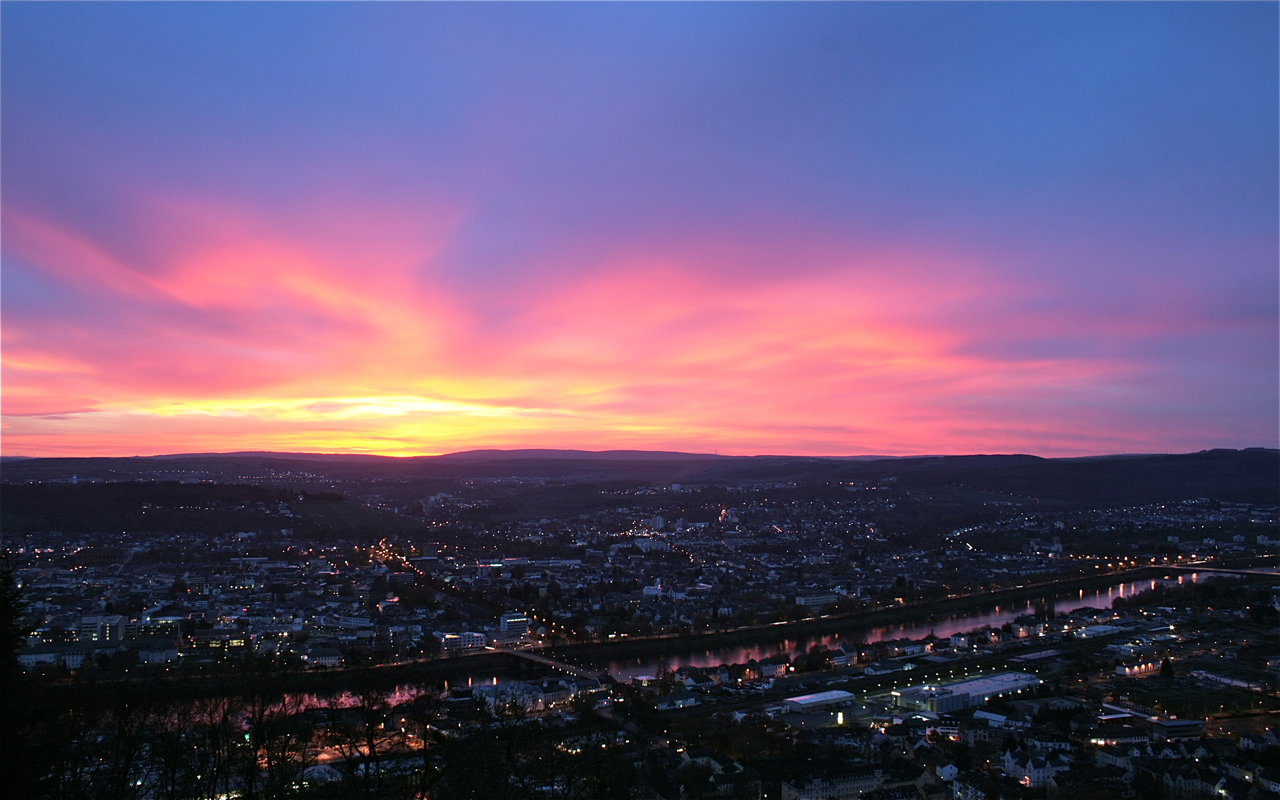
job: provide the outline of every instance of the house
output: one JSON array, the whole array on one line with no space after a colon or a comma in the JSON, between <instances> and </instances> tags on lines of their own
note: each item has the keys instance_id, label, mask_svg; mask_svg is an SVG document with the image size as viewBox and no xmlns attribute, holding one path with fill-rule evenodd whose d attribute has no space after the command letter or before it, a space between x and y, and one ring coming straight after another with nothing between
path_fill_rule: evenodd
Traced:
<instances>
[{"instance_id":1,"label":"house","mask_svg":"<svg viewBox=\"0 0 1280 800\"><path fill-rule=\"evenodd\" d=\"M127 642L128 648L136 653L141 664L161 664L177 662L179 655L177 638L171 639L164 637L148 637L144 639L137 639Z\"/></svg>"},{"instance_id":2,"label":"house","mask_svg":"<svg viewBox=\"0 0 1280 800\"><path fill-rule=\"evenodd\" d=\"M1265 768L1255 773L1255 784L1266 791L1280 793L1280 771L1273 769Z\"/></svg>"},{"instance_id":3,"label":"house","mask_svg":"<svg viewBox=\"0 0 1280 800\"><path fill-rule=\"evenodd\" d=\"M688 689L708 690L716 686L716 682L709 676L705 674L694 674L684 678L684 686Z\"/></svg>"},{"instance_id":4,"label":"house","mask_svg":"<svg viewBox=\"0 0 1280 800\"><path fill-rule=\"evenodd\" d=\"M533 685L541 695L544 708L567 702L576 694L576 687L573 682L565 679L547 679Z\"/></svg>"},{"instance_id":5,"label":"house","mask_svg":"<svg viewBox=\"0 0 1280 800\"><path fill-rule=\"evenodd\" d=\"M987 800L987 778L983 773L974 771L965 771L958 774L952 782L953 797L957 800Z\"/></svg>"},{"instance_id":6,"label":"house","mask_svg":"<svg viewBox=\"0 0 1280 800\"><path fill-rule=\"evenodd\" d=\"M343 661L343 656L337 649L321 647L318 647L309 649L303 659L311 666L335 667L340 666Z\"/></svg>"},{"instance_id":7,"label":"house","mask_svg":"<svg viewBox=\"0 0 1280 800\"><path fill-rule=\"evenodd\" d=\"M1166 789L1175 796L1190 797L1205 794L1215 794L1227 777L1192 763L1174 761L1164 771L1162 781Z\"/></svg>"},{"instance_id":8,"label":"house","mask_svg":"<svg viewBox=\"0 0 1280 800\"><path fill-rule=\"evenodd\" d=\"M866 667L863 675L874 676L888 674L902 670L902 665L890 662L877 662Z\"/></svg>"},{"instance_id":9,"label":"house","mask_svg":"<svg viewBox=\"0 0 1280 800\"><path fill-rule=\"evenodd\" d=\"M724 773L713 773L709 780L714 795L720 797L740 798L761 796L761 784L758 775L745 771Z\"/></svg>"},{"instance_id":10,"label":"house","mask_svg":"<svg viewBox=\"0 0 1280 800\"><path fill-rule=\"evenodd\" d=\"M892 657L897 656L904 656L921 655L932 651L932 642L922 640L918 641L906 638L880 642L880 647L886 656Z\"/></svg>"},{"instance_id":11,"label":"house","mask_svg":"<svg viewBox=\"0 0 1280 800\"><path fill-rule=\"evenodd\" d=\"M918 791L929 782L933 781L933 776L920 764L898 762L885 773L882 787L882 791L901 790L906 790L906 794L911 797L918 797Z\"/></svg>"},{"instance_id":12,"label":"house","mask_svg":"<svg viewBox=\"0 0 1280 800\"><path fill-rule=\"evenodd\" d=\"M675 670L674 677L677 682L683 682L688 678L694 675L706 674L702 668L689 665L683 665Z\"/></svg>"},{"instance_id":13,"label":"house","mask_svg":"<svg viewBox=\"0 0 1280 800\"><path fill-rule=\"evenodd\" d=\"M655 706L658 711L671 710L696 706L700 704L699 697L687 689L682 687L677 687L667 696L657 698Z\"/></svg>"},{"instance_id":14,"label":"house","mask_svg":"<svg viewBox=\"0 0 1280 800\"><path fill-rule=\"evenodd\" d=\"M1074 765L1069 769L1060 771L1049 779L1049 791L1067 797L1088 797L1096 793L1097 788L1109 790L1116 796L1132 796L1132 774L1124 769L1113 765L1102 766L1082 765Z\"/></svg>"},{"instance_id":15,"label":"house","mask_svg":"<svg viewBox=\"0 0 1280 800\"><path fill-rule=\"evenodd\" d=\"M1039 729L1026 738L1034 748L1046 752L1060 751L1068 753L1071 749L1071 743L1067 736L1050 730Z\"/></svg>"},{"instance_id":16,"label":"house","mask_svg":"<svg viewBox=\"0 0 1280 800\"><path fill-rule=\"evenodd\" d=\"M781 781L781 800L855 800L865 794L879 788L884 781L881 769L867 765L836 772L813 773L803 778Z\"/></svg>"},{"instance_id":17,"label":"house","mask_svg":"<svg viewBox=\"0 0 1280 800\"><path fill-rule=\"evenodd\" d=\"M473 687L472 696L491 710L496 708L513 706L522 708L527 712L542 711L546 706L540 687L524 683L514 682L512 683Z\"/></svg>"},{"instance_id":18,"label":"house","mask_svg":"<svg viewBox=\"0 0 1280 800\"><path fill-rule=\"evenodd\" d=\"M1012 777L1024 786L1034 789L1049 785L1050 779L1059 772L1069 767L1069 762L1059 754L1046 756L1036 753L1016 756L1011 751L1006 754L1004 767L1006 774Z\"/></svg>"},{"instance_id":19,"label":"house","mask_svg":"<svg viewBox=\"0 0 1280 800\"><path fill-rule=\"evenodd\" d=\"M35 645L18 651L18 662L26 669L31 669L41 663L47 663L73 670L79 669L86 660L92 660L100 649L104 652L115 651L115 645L99 648L91 643L71 642L69 643L52 643Z\"/></svg>"},{"instance_id":20,"label":"house","mask_svg":"<svg viewBox=\"0 0 1280 800\"><path fill-rule=\"evenodd\" d=\"M1099 766L1115 766L1128 771L1132 770L1133 759L1144 755L1143 751L1133 744L1118 745L1105 745L1098 748L1095 754L1095 764Z\"/></svg>"},{"instance_id":21,"label":"house","mask_svg":"<svg viewBox=\"0 0 1280 800\"><path fill-rule=\"evenodd\" d=\"M759 671L760 677L767 678L776 678L785 676L789 670L790 664L790 660L788 656L784 655L778 655L759 661Z\"/></svg>"},{"instance_id":22,"label":"house","mask_svg":"<svg viewBox=\"0 0 1280 800\"><path fill-rule=\"evenodd\" d=\"M742 772L743 767L727 755L709 748L692 748L685 751L682 755L682 759L687 763L699 764L710 768L714 774L730 774Z\"/></svg>"},{"instance_id":23,"label":"house","mask_svg":"<svg viewBox=\"0 0 1280 800\"><path fill-rule=\"evenodd\" d=\"M832 651L831 662L834 667L844 667L856 664L857 662L858 653L856 645L844 644Z\"/></svg>"},{"instance_id":24,"label":"house","mask_svg":"<svg viewBox=\"0 0 1280 800\"><path fill-rule=\"evenodd\" d=\"M1257 771L1261 769L1260 765L1238 756L1229 756L1221 759L1220 763L1229 777L1246 781L1250 783L1254 782Z\"/></svg>"}]
</instances>

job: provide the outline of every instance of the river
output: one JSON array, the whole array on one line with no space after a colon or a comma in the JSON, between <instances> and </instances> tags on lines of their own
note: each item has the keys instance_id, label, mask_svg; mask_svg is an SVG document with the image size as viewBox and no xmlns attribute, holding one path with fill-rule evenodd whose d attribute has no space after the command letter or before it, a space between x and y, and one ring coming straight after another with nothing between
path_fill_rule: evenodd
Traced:
<instances>
[{"instance_id":1,"label":"river","mask_svg":"<svg viewBox=\"0 0 1280 800\"><path fill-rule=\"evenodd\" d=\"M848 642L871 643L902 638L919 639L931 633L942 638L984 627L998 628L1020 616L1035 613L1035 600L976 608L973 612L957 614L925 623L898 624L867 628L852 627L847 633L774 641L763 645L733 646L695 651L673 651L664 655L613 661L607 664L608 672L616 679L626 681L637 675L655 675L663 668L674 670L682 666L708 667L763 659L781 653L790 655L806 652L815 645L832 648ZM1167 579L1151 579L1117 584L1100 590L1074 592L1053 597L1054 614L1064 614L1079 608L1108 609L1117 598L1126 598L1163 584L1195 583L1214 574L1190 573Z\"/></svg>"}]
</instances>

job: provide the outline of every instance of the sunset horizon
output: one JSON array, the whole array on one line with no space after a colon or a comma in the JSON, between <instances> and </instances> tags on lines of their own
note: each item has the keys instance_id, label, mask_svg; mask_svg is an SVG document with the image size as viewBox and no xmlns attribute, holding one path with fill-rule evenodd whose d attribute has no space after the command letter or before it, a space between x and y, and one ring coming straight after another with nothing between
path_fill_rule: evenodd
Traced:
<instances>
[{"instance_id":1,"label":"sunset horizon","mask_svg":"<svg viewBox=\"0 0 1280 800\"><path fill-rule=\"evenodd\" d=\"M68 454L29 455L18 453L0 455L2 459L17 460L83 458L114 459L168 459L246 457L264 458L335 459L351 456L405 460L476 456L477 462L487 455L505 460L514 455L530 459L541 458L587 460L606 456L619 460L632 456L645 460L661 460L667 456L679 459L743 458L748 459L815 459L857 461L963 458L967 457L988 458L1027 457L1048 460L1092 460L1185 456L1217 452L1233 453L1251 451L1280 452L1280 448L1263 445L1235 448L1205 448L1195 451L1165 452L1115 452L1078 455L1046 455L1028 452L996 451L886 453L847 453L815 454L778 451L734 452L632 448L589 449L565 447L483 447L427 452L383 453L354 450L278 450L252 449L84 455Z\"/></svg>"},{"instance_id":2,"label":"sunset horizon","mask_svg":"<svg viewBox=\"0 0 1280 800\"><path fill-rule=\"evenodd\" d=\"M1276 4L3 4L2 378L0 448L5 456L125 456L258 450L409 456L526 448L823 456L1025 453L1054 458L1280 445Z\"/></svg>"}]
</instances>

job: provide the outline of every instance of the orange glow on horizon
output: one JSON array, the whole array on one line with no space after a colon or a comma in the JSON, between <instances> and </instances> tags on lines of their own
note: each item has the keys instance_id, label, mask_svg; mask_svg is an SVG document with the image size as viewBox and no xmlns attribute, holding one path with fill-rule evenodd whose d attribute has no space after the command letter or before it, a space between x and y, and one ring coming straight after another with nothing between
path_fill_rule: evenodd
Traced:
<instances>
[{"instance_id":1,"label":"orange glow on horizon","mask_svg":"<svg viewBox=\"0 0 1280 800\"><path fill-rule=\"evenodd\" d=\"M103 247L24 214L8 219L11 247L64 284L111 304L118 335L104 340L93 326L66 325L52 341L20 319L5 321L3 451L23 455L121 455L256 450L425 455L480 448L658 449L733 454L891 455L1010 451L1071 455L1149 448L1141 432L1107 432L1071 401L1121 376L1130 365L1104 359L987 357L970 345L993 321L974 311L1023 289L987 276L981 268L921 251L845 254L824 267L792 272L738 271L733 251L664 257L641 254L570 266L534 285L496 285L479 294L459 294L432 271L448 230L417 240L344 224L342 219L286 220L270 229L254 228L232 212L210 206L178 206L198 245L169 242L170 260L147 269L126 264ZM305 246L289 229L324 229L325 235Z\"/></svg>"}]
</instances>

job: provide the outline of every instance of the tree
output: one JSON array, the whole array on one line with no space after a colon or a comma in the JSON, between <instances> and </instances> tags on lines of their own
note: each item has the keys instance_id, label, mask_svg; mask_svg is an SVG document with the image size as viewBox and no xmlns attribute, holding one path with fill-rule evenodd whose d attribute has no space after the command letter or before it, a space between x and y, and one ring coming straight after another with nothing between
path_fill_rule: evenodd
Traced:
<instances>
[{"instance_id":1,"label":"tree","mask_svg":"<svg viewBox=\"0 0 1280 800\"><path fill-rule=\"evenodd\" d=\"M425 633L419 644L421 654L429 657L438 655L441 649L441 643L435 636L429 633Z\"/></svg>"},{"instance_id":2,"label":"tree","mask_svg":"<svg viewBox=\"0 0 1280 800\"><path fill-rule=\"evenodd\" d=\"M370 591L369 606L371 611L377 611L379 603L385 599L388 592L388 582L384 575L377 575L371 583Z\"/></svg>"},{"instance_id":3,"label":"tree","mask_svg":"<svg viewBox=\"0 0 1280 800\"><path fill-rule=\"evenodd\" d=\"M2 669L5 683L10 686L23 672L18 658L18 651L25 643L26 637L31 633L31 628L23 623L26 608L14 575L14 566L5 558L0 565L0 656L3 660Z\"/></svg>"},{"instance_id":4,"label":"tree","mask_svg":"<svg viewBox=\"0 0 1280 800\"><path fill-rule=\"evenodd\" d=\"M6 558L0 560L0 771L13 792L9 797L23 797L33 795L39 778L35 745L30 734L35 722L34 696L23 673L18 653L32 629L23 623L26 607L15 578L13 564Z\"/></svg>"},{"instance_id":5,"label":"tree","mask_svg":"<svg viewBox=\"0 0 1280 800\"><path fill-rule=\"evenodd\" d=\"M1166 657L1161 663L1159 676L1163 680L1171 680L1175 677L1175 673L1173 665L1170 659Z\"/></svg>"},{"instance_id":6,"label":"tree","mask_svg":"<svg viewBox=\"0 0 1280 800\"><path fill-rule=\"evenodd\" d=\"M805 665L807 671L820 671L830 668L832 661L833 652L820 644L816 644L811 647L806 656Z\"/></svg>"},{"instance_id":7,"label":"tree","mask_svg":"<svg viewBox=\"0 0 1280 800\"><path fill-rule=\"evenodd\" d=\"M386 796L392 776L386 767L388 755L405 755L408 751L407 742L398 729L389 731L386 725L391 708L385 693L377 684L373 673L366 668L348 674L349 689L342 707L332 710L333 720L326 732L327 743L340 755L346 767L347 797L380 798Z\"/></svg>"},{"instance_id":8,"label":"tree","mask_svg":"<svg viewBox=\"0 0 1280 800\"><path fill-rule=\"evenodd\" d=\"M441 739L436 724L444 715L447 693L438 687L430 687L425 689L411 701L404 712L402 733L404 749L417 752L420 759L414 772L413 785L416 797L428 797L442 774L436 752Z\"/></svg>"},{"instance_id":9,"label":"tree","mask_svg":"<svg viewBox=\"0 0 1280 800\"><path fill-rule=\"evenodd\" d=\"M272 796L283 791L306 766L311 733L310 727L297 721L296 716L302 709L300 696L290 690L297 666L283 658L249 656L239 665L238 678L244 722L244 745L239 749L243 796L250 799Z\"/></svg>"}]
</instances>

